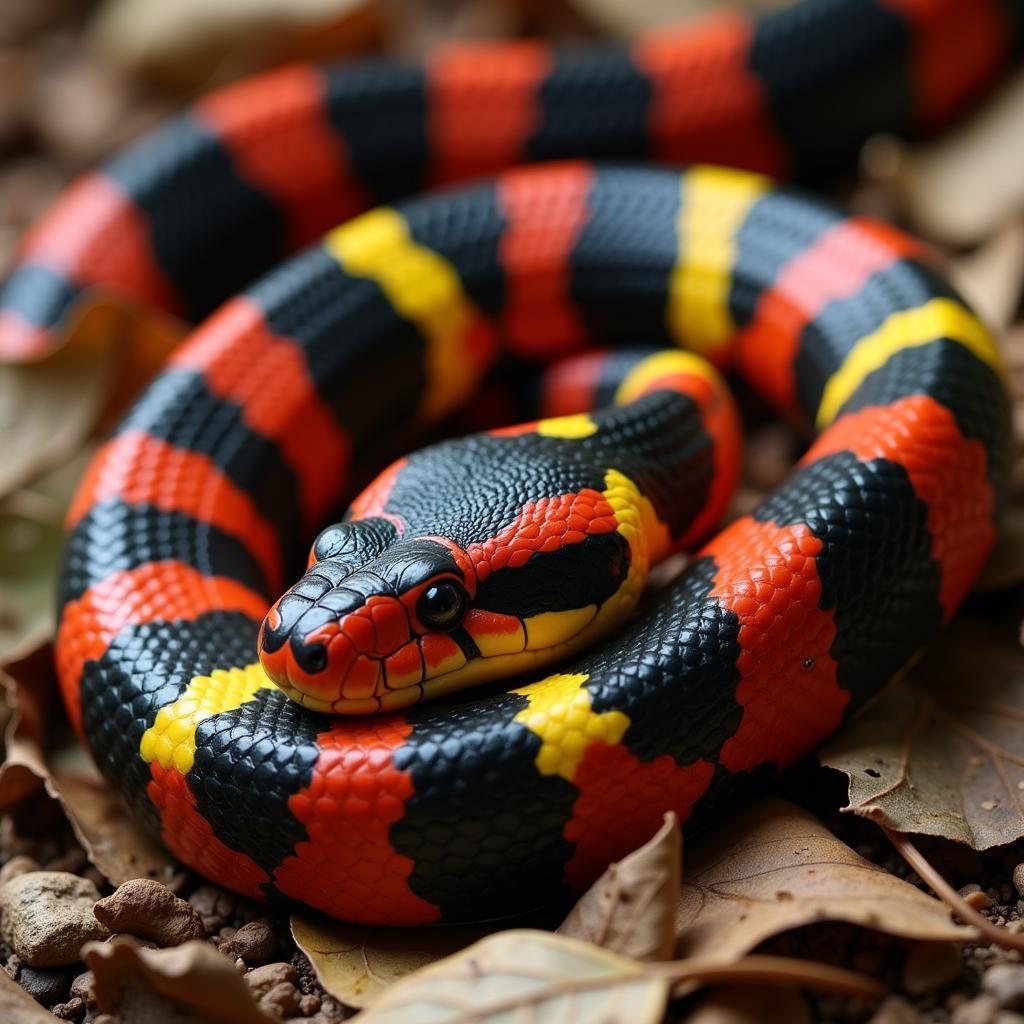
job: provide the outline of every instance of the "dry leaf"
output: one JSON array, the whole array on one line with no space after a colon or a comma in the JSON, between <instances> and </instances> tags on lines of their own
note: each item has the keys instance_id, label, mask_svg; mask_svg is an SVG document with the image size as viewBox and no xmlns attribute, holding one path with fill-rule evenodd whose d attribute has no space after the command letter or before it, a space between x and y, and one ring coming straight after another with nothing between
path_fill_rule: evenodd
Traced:
<instances>
[{"instance_id":1,"label":"dry leaf","mask_svg":"<svg viewBox=\"0 0 1024 1024\"><path fill-rule=\"evenodd\" d=\"M603 31L627 39L639 32L664 26L678 24L687 18L712 13L721 9L721 0L630 0L629 4L620 0L574 0L574 6ZM768 11L784 7L792 0L744 0L734 6L754 11Z\"/></svg>"},{"instance_id":2,"label":"dry leaf","mask_svg":"<svg viewBox=\"0 0 1024 1024\"><path fill-rule=\"evenodd\" d=\"M939 141L920 148L905 149L893 176L895 188L914 226L925 235L959 246L978 244L1024 208L1024 177L1018 172L1024 161L1024 132L1020 131L1024 114L1024 73L1018 73L958 130L945 133Z\"/></svg>"},{"instance_id":3,"label":"dry leaf","mask_svg":"<svg viewBox=\"0 0 1024 1024\"><path fill-rule=\"evenodd\" d=\"M136 877L151 877L168 883L180 867L128 814L115 793L101 777L86 752L65 728L66 744L53 751L47 749L46 726L57 733L64 716L57 694L51 650L47 646L0 674L11 713L5 738L5 758L0 770L0 813L12 808L43 783L50 796L58 800L92 864L114 885Z\"/></svg>"},{"instance_id":4,"label":"dry leaf","mask_svg":"<svg viewBox=\"0 0 1024 1024\"><path fill-rule=\"evenodd\" d=\"M990 326L1001 332L1009 326L1020 304L1022 286L1024 282L1024 217L1017 215L1000 227L996 234L973 252L947 261L946 268L953 283Z\"/></svg>"},{"instance_id":5,"label":"dry leaf","mask_svg":"<svg viewBox=\"0 0 1024 1024\"><path fill-rule=\"evenodd\" d=\"M867 709L818 753L822 763L846 773L850 780L850 811L898 831L942 836L982 850L1017 840L1024 832L1024 659L1016 629L961 618L945 633L903 681L888 688Z\"/></svg>"},{"instance_id":6,"label":"dry leaf","mask_svg":"<svg viewBox=\"0 0 1024 1024\"><path fill-rule=\"evenodd\" d=\"M247 0L150 0L142 6L134 0L107 0L94 26L93 42L97 50L119 67L173 89L187 91L234 79L249 72L288 60L361 52L378 43L387 24L378 4L369 0Z\"/></svg>"},{"instance_id":7,"label":"dry leaf","mask_svg":"<svg viewBox=\"0 0 1024 1024\"><path fill-rule=\"evenodd\" d=\"M677 950L683 956L716 956L726 960L737 959L766 939L788 929L823 921L843 921L908 938L964 941L974 936L974 930L952 924L947 906L858 855L828 831L823 824L803 809L780 799L764 799L733 818L728 824L688 847L687 864L679 907Z\"/></svg>"},{"instance_id":8,"label":"dry leaf","mask_svg":"<svg viewBox=\"0 0 1024 1024\"><path fill-rule=\"evenodd\" d=\"M46 780L47 791L59 801L90 862L115 886L133 878L148 877L167 883L181 870L177 862L129 816L118 796L104 780L83 748L75 743L46 758L49 775Z\"/></svg>"},{"instance_id":9,"label":"dry leaf","mask_svg":"<svg viewBox=\"0 0 1024 1024\"><path fill-rule=\"evenodd\" d=\"M392 986L359 1018L365 1024L407 1024L412 1021L446 1024L543 1020L552 1024L563 1021L575 1024L622 1021L638 1024L661 1022L670 988L667 974L651 973L649 968L586 943L538 931L512 930L497 933L442 961L425 968Z\"/></svg>"},{"instance_id":10,"label":"dry leaf","mask_svg":"<svg viewBox=\"0 0 1024 1024\"><path fill-rule=\"evenodd\" d=\"M0 497L7 496L33 479L65 463L77 453L95 426L105 403L112 380L119 346L113 345L95 348L90 345L69 344L44 360L27 364L0 364L0 434L5 439L0 454Z\"/></svg>"},{"instance_id":11,"label":"dry leaf","mask_svg":"<svg viewBox=\"0 0 1024 1024\"><path fill-rule=\"evenodd\" d=\"M996 544L973 588L976 592L985 593L1002 590L1015 586L1024 580L1024 508L1012 503L1005 511L999 523L999 531Z\"/></svg>"},{"instance_id":12,"label":"dry leaf","mask_svg":"<svg viewBox=\"0 0 1024 1024\"><path fill-rule=\"evenodd\" d=\"M56 702L55 685L51 648L46 646L0 672L0 682L4 689L9 716L4 736L4 759L0 769L0 813L8 811L37 789L47 774L44 755L45 729L51 709Z\"/></svg>"},{"instance_id":13,"label":"dry leaf","mask_svg":"<svg viewBox=\"0 0 1024 1024\"><path fill-rule=\"evenodd\" d=\"M579 901L559 929L559 933L586 941L638 960L671 960L675 944L675 919L680 890L682 859L681 835L676 816L669 812L663 826L651 840L618 863L613 863Z\"/></svg>"},{"instance_id":14,"label":"dry leaf","mask_svg":"<svg viewBox=\"0 0 1024 1024\"><path fill-rule=\"evenodd\" d=\"M21 659L50 639L54 629L56 578L62 543L62 526L66 510L92 451L83 448L68 462L0 501L0 548L6 553L0 568L0 665Z\"/></svg>"},{"instance_id":15,"label":"dry leaf","mask_svg":"<svg viewBox=\"0 0 1024 1024\"><path fill-rule=\"evenodd\" d=\"M684 1018L684 1024L780 1024L812 1024L813 1019L809 1005L799 990L793 988L753 987L746 988L723 988L710 991L698 1004L692 1013Z\"/></svg>"},{"instance_id":16,"label":"dry leaf","mask_svg":"<svg viewBox=\"0 0 1024 1024\"><path fill-rule=\"evenodd\" d=\"M93 973L96 998L101 1009L109 1013L115 1013L126 989L142 986L179 1005L195 1011L217 1024L276 1024L276 1020L266 1015L258 1006L250 990L230 961L205 942L194 940L168 949L144 949L128 937L118 937L106 943L90 942L83 947L83 960Z\"/></svg>"},{"instance_id":17,"label":"dry leaf","mask_svg":"<svg viewBox=\"0 0 1024 1024\"><path fill-rule=\"evenodd\" d=\"M395 981L427 965L465 948L495 930L495 925L411 928L373 928L293 916L290 923L292 935L296 943L309 959L322 986L343 1003L358 1008L369 1006Z\"/></svg>"},{"instance_id":18,"label":"dry leaf","mask_svg":"<svg viewBox=\"0 0 1024 1024\"><path fill-rule=\"evenodd\" d=\"M3 970L0 970L0 1019L6 1024L52 1024L56 1018L41 1006Z\"/></svg>"}]
</instances>

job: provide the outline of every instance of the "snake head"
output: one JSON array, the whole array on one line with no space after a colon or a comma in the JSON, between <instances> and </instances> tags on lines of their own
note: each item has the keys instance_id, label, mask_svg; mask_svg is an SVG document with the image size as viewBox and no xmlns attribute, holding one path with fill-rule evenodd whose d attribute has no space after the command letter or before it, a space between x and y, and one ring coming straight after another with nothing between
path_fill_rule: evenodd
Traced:
<instances>
[{"instance_id":1,"label":"snake head","mask_svg":"<svg viewBox=\"0 0 1024 1024\"><path fill-rule=\"evenodd\" d=\"M422 699L425 685L433 677L468 662L461 627L471 607L476 582L471 563L455 545L437 538L398 540L367 561L366 552L331 530L314 544L311 566L303 578L276 603L265 618L260 637L260 656L265 671L289 696L316 710L346 713L362 713L402 707Z\"/></svg>"}]
</instances>

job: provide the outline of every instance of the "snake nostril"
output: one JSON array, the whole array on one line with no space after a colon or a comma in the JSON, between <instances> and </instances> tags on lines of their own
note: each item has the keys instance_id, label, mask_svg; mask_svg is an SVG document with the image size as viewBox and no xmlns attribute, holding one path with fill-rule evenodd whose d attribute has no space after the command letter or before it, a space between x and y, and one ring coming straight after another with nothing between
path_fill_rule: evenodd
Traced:
<instances>
[{"instance_id":1,"label":"snake nostril","mask_svg":"<svg viewBox=\"0 0 1024 1024\"><path fill-rule=\"evenodd\" d=\"M310 643L299 642L292 645L296 661L301 669L308 674L317 674L326 668L328 660L327 650L323 643Z\"/></svg>"}]
</instances>

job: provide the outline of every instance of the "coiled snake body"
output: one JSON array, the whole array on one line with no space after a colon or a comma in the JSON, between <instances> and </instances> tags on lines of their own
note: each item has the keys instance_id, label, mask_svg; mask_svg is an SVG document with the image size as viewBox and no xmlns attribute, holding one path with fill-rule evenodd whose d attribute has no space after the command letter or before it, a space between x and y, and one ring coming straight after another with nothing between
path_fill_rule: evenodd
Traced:
<instances>
[{"instance_id":1,"label":"coiled snake body","mask_svg":"<svg viewBox=\"0 0 1024 1024\"><path fill-rule=\"evenodd\" d=\"M82 308L102 292L199 318L234 293L179 349L94 460L70 513L56 652L65 703L102 770L135 812L184 862L237 891L372 923L427 923L501 914L554 900L650 835L666 810L701 816L805 754L900 670L957 608L991 546L1008 463L1008 413L993 339L910 238L875 221L847 216L749 171L814 177L847 164L869 131L918 132L941 125L989 82L1018 47L1022 10L1015 0L821 0L754 23L729 15L639 41L626 51L555 54L532 42L443 49L424 66L291 67L224 90L75 186L30 236L0 302L0 352L22 359L47 351ZM817 439L782 488L700 548L685 573L602 645L544 677L381 714L327 715L405 704L469 664L575 647L575 637L616 625L635 603L648 559L707 532L736 470L732 411L713 374L679 351L578 357L539 407L540 423L438 448L393 465L354 504L352 522L321 537L317 565L266 620L262 661L299 701L274 685L256 658L261 621L317 529L382 451L462 406L501 356L545 360L621 343L686 347L738 372L781 411L819 429ZM279 257L376 201L529 160L572 158L360 215L255 282ZM708 159L745 168L673 170L585 163L585 158ZM341 669L341 691L318 689L323 666ZM585 410L615 395L623 405L597 414Z\"/></svg>"}]
</instances>

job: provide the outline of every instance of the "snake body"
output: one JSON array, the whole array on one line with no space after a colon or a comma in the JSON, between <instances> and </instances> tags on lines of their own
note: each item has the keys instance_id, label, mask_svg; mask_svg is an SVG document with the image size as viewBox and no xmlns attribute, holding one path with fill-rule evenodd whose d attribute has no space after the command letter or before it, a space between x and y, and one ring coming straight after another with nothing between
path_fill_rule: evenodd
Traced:
<instances>
[{"instance_id":1,"label":"snake body","mask_svg":"<svg viewBox=\"0 0 1024 1024\"><path fill-rule=\"evenodd\" d=\"M1016 2L821 0L755 23L729 15L619 51L555 55L535 43L443 50L424 67L290 68L225 90L76 186L32 234L0 301L0 351L23 358L48 350L91 295L126 295L197 317L245 285L191 334L93 461L70 512L56 651L64 701L102 770L131 808L187 864L239 892L370 923L415 924L509 913L557 899L654 832L664 812L705 817L809 751L913 658L958 607L991 547L1009 460L1008 410L994 340L911 238L871 219L851 217L752 172L701 166L685 171L571 162L508 170L485 182L358 215L251 285L246 283L290 249L380 198L547 156L697 158L810 177L843 165L870 130L924 131L942 124L994 76L1016 48L1022 11ZM781 488L698 550L688 570L604 644L542 679L384 714L331 717L289 698L255 661L260 621L341 496L400 440L460 408L502 356L546 360L625 342L687 347L739 373L780 411L818 429L817 439ZM662 525L680 502L658 494L680 465L652 448L652 474L596 450L603 420L576 409L553 439L567 451L576 443L604 473L557 492L533 479L477 513L475 544L523 544L528 532L509 528L528 504L586 491L607 501L598 519L624 536L628 510L651 508ZM689 467L693 538L708 529L730 456L729 430L702 410L694 433L726 437ZM398 463L355 502L353 520L407 521L423 504ZM673 402L671 353L640 359L637 404ZM518 434L525 446L552 440L544 419ZM458 483L492 472L469 456Z\"/></svg>"}]
</instances>

